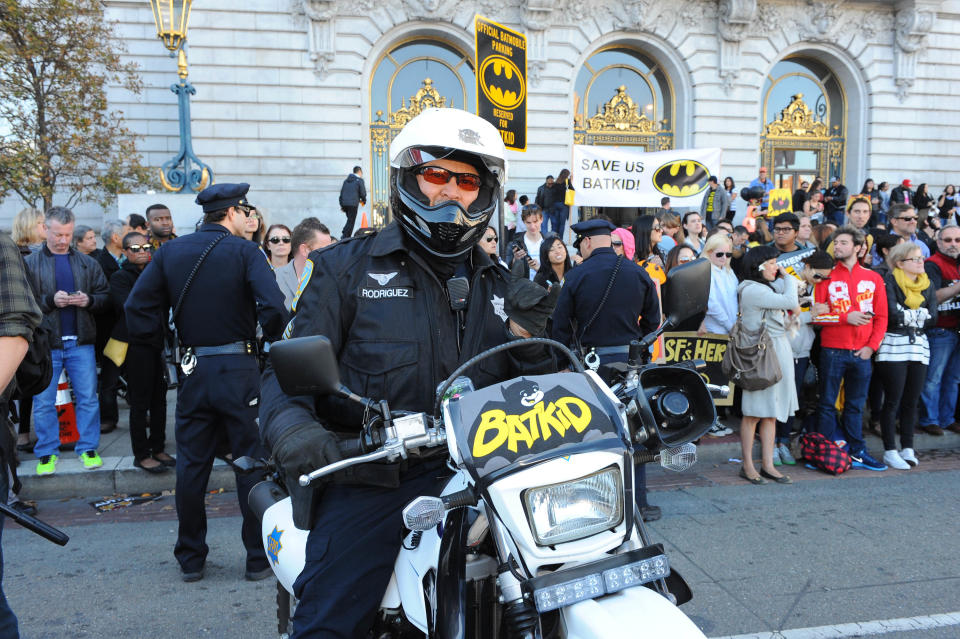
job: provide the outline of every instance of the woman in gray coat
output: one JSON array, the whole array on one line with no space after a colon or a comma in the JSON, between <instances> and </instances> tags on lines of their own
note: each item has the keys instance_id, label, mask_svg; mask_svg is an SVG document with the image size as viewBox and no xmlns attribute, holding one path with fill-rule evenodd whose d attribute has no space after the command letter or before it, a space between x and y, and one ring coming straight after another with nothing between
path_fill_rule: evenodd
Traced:
<instances>
[{"instance_id":1,"label":"woman in gray coat","mask_svg":"<svg viewBox=\"0 0 960 639\"><path fill-rule=\"evenodd\" d=\"M743 271L745 279L739 286L741 322L746 330L757 331L763 322L771 339L782 373L782 379L764 390L743 392L742 403L741 441L743 460L740 476L754 484L766 483L764 477L780 483L792 483L789 477L781 474L773 464L773 456L776 421L786 421L799 408L795 385L792 350L785 328L787 312L798 308L797 280L776 263L779 252L772 246L760 246L750 250L744 258ZM752 453L754 436L759 421L761 448L761 468L758 474L754 466Z\"/></svg>"}]
</instances>

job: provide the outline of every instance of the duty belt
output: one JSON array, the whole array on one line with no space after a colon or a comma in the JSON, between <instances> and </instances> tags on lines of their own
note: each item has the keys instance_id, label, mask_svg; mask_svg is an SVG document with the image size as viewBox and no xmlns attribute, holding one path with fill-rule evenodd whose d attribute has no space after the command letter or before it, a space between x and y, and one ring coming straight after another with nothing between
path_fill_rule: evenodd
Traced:
<instances>
[{"instance_id":1,"label":"duty belt","mask_svg":"<svg viewBox=\"0 0 960 639\"><path fill-rule=\"evenodd\" d=\"M585 348L586 354L584 355L583 362L585 366L594 371L599 370L600 362L599 356L606 355L625 355L629 353L629 346L625 346L609 346L589 347Z\"/></svg>"},{"instance_id":2,"label":"duty belt","mask_svg":"<svg viewBox=\"0 0 960 639\"><path fill-rule=\"evenodd\" d=\"M189 347L189 350L197 357L240 354L253 355L257 355L257 350L256 343L252 340L245 340L217 346L199 346Z\"/></svg>"}]
</instances>

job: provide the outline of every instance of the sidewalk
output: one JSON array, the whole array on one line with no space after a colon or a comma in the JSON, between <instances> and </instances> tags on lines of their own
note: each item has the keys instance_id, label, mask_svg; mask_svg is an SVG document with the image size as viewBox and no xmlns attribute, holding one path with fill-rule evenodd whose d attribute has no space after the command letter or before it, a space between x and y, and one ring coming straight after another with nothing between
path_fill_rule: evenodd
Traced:
<instances>
[{"instance_id":1,"label":"sidewalk","mask_svg":"<svg viewBox=\"0 0 960 639\"><path fill-rule=\"evenodd\" d=\"M124 399L119 399L120 419L117 429L107 434L102 434L98 451L103 460L103 467L95 470L86 470L73 450L61 450L55 475L40 477L36 476L36 459L32 453L19 453L20 463L18 475L23 485L20 495L24 500L53 499L76 497L103 497L121 494L155 493L175 489L176 472L173 468L162 474L151 474L134 466L129 431L129 410ZM208 490L220 489L235 490L234 473L222 460L216 460L210 478ZM171 389L167 396L166 453L175 456L175 447L174 437L176 391Z\"/></svg>"},{"instance_id":2,"label":"sidewalk","mask_svg":"<svg viewBox=\"0 0 960 639\"><path fill-rule=\"evenodd\" d=\"M176 472L172 469L163 474L154 475L133 466L126 403L120 399L120 422L117 429L102 436L99 451L104 463L101 469L86 471L72 450L61 451L55 476L36 477L36 461L31 453L20 453L21 464L17 472L24 487L20 494L23 499L54 499L74 497L103 497L121 494L155 493L174 489ZM699 475L710 470L728 469L734 479L741 462L729 462L733 459L740 460L739 419L730 417L724 422L734 430L734 434L719 438L704 435L697 448L698 460L694 469ZM960 450L960 435L949 431L941 438L919 431L915 436L915 447L919 455L934 450ZM207 490L223 489L231 491L235 489L234 472L222 461L216 459ZM176 391L169 391L168 396L166 451L175 456L174 432ZM882 458L883 446L879 437L866 433L867 448L876 458ZM754 447L754 458L759 460L759 443ZM871 471L861 471L873 475L884 475Z\"/></svg>"}]
</instances>

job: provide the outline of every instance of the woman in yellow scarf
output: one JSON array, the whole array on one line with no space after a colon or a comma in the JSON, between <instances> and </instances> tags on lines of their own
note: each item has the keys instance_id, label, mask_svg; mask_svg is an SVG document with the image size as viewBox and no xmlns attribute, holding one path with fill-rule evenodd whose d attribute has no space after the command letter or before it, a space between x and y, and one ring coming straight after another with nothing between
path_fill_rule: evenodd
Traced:
<instances>
[{"instance_id":1,"label":"woman in yellow scarf","mask_svg":"<svg viewBox=\"0 0 960 639\"><path fill-rule=\"evenodd\" d=\"M888 324L885 336L876 355L875 373L879 378L885 394L880 420L885 452L883 462L893 469L906 470L918 464L913 448L913 438L916 425L919 399L925 381L929 357L929 345L924 330L936 323L937 309L935 292L924 269L924 260L920 248L912 242L905 242L892 248L886 258L890 271L884 275L888 308ZM896 449L895 426L898 415L900 419L900 436L901 450Z\"/></svg>"}]
</instances>

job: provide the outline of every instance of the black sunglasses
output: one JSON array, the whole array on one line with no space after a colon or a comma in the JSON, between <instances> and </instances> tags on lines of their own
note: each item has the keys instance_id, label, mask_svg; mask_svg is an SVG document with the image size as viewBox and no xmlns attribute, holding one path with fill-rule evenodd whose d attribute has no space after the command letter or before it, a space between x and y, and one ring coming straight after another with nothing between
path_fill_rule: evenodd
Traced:
<instances>
[{"instance_id":1,"label":"black sunglasses","mask_svg":"<svg viewBox=\"0 0 960 639\"><path fill-rule=\"evenodd\" d=\"M253 210L254 209L241 205L237 205L236 208L248 218L249 218Z\"/></svg>"},{"instance_id":2,"label":"black sunglasses","mask_svg":"<svg viewBox=\"0 0 960 639\"><path fill-rule=\"evenodd\" d=\"M732 252L716 252L714 256L718 258L723 257L731 258L734 254Z\"/></svg>"},{"instance_id":3,"label":"black sunglasses","mask_svg":"<svg viewBox=\"0 0 960 639\"><path fill-rule=\"evenodd\" d=\"M272 237L267 240L272 244L277 244L281 243L288 244L292 241L290 237Z\"/></svg>"},{"instance_id":4,"label":"black sunglasses","mask_svg":"<svg viewBox=\"0 0 960 639\"><path fill-rule=\"evenodd\" d=\"M149 244L144 244L140 245L130 245L123 250L128 250L135 253L146 251L149 251L151 247Z\"/></svg>"},{"instance_id":5,"label":"black sunglasses","mask_svg":"<svg viewBox=\"0 0 960 639\"><path fill-rule=\"evenodd\" d=\"M818 273L812 273L812 278L816 280L825 280L829 279L829 276L825 276Z\"/></svg>"},{"instance_id":6,"label":"black sunglasses","mask_svg":"<svg viewBox=\"0 0 960 639\"><path fill-rule=\"evenodd\" d=\"M497 242L498 238L497 236L489 236L483 238L485 242L490 242L494 243Z\"/></svg>"}]
</instances>

